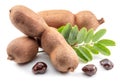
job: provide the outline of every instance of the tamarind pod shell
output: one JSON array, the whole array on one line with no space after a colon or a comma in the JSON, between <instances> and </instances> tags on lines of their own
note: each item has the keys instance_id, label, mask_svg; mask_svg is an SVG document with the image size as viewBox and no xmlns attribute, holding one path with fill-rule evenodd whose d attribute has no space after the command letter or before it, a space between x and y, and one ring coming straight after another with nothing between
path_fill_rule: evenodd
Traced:
<instances>
[{"instance_id":1,"label":"tamarind pod shell","mask_svg":"<svg viewBox=\"0 0 120 83\"><path fill-rule=\"evenodd\" d=\"M69 24L74 25L74 14L71 12L67 10L45 10L47 11L42 11L38 12L38 15L42 17L43 17L43 18L49 26L53 27L58 28L62 26L68 24L66 23L71 23Z\"/></svg>"},{"instance_id":2,"label":"tamarind pod shell","mask_svg":"<svg viewBox=\"0 0 120 83\"><path fill-rule=\"evenodd\" d=\"M48 26L42 17L39 16L34 12L30 9L26 7L21 5L16 5L18 6L15 6L11 8L9 16L10 16L10 19L14 26L22 32L27 35L31 37L36 37L40 36L43 31L44 31L47 26L48 28Z\"/></svg>"}]
</instances>

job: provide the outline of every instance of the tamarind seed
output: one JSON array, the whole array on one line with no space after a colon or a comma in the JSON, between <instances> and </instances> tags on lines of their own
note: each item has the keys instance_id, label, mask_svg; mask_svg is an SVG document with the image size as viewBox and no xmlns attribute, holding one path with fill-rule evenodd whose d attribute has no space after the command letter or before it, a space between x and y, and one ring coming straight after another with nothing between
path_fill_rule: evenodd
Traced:
<instances>
[{"instance_id":1,"label":"tamarind seed","mask_svg":"<svg viewBox=\"0 0 120 83\"><path fill-rule=\"evenodd\" d=\"M97 67L96 66L92 64L87 64L89 65L85 65L82 69L82 70L86 75L91 76L95 74L96 74L97 70Z\"/></svg>"},{"instance_id":2,"label":"tamarind seed","mask_svg":"<svg viewBox=\"0 0 120 83\"><path fill-rule=\"evenodd\" d=\"M43 62L38 62L33 66L32 70L34 74L42 74L46 72L47 68L47 64Z\"/></svg>"},{"instance_id":3,"label":"tamarind seed","mask_svg":"<svg viewBox=\"0 0 120 83\"><path fill-rule=\"evenodd\" d=\"M100 61L100 64L107 70L109 70L113 68L114 64L108 59L104 59Z\"/></svg>"}]
</instances>

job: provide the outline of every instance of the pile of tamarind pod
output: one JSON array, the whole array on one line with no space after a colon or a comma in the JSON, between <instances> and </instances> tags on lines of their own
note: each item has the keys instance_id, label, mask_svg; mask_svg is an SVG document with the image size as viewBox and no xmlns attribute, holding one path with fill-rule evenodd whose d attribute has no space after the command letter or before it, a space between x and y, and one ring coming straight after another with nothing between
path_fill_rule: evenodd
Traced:
<instances>
[{"instance_id":1,"label":"pile of tamarind pod","mask_svg":"<svg viewBox=\"0 0 120 83\"><path fill-rule=\"evenodd\" d=\"M101 24L103 23L103 19L99 20L96 19L96 18L91 12L87 11L81 12L75 15L74 15L70 12L66 10L57 10L45 11L37 13L26 7L21 5L19 5L12 7L10 10L10 14L9 14L12 24L18 29L25 34L25 36L17 38L13 40L8 44L7 49L8 59L11 60L15 61L15 62L20 64L25 63L27 63L33 60L36 56L38 52L38 48L41 46L48 55L49 55L51 62L57 71L64 72L74 71L77 67L79 63L79 59L76 53L72 48L66 41L64 38L55 28L57 28L67 23L71 23L72 25L76 24L81 28L83 25L89 29L91 27L95 29L96 28ZM82 23L82 17L84 21ZM38 39L39 39L39 41L35 40ZM95 22L90 22L93 21Z\"/></svg>"}]
</instances>

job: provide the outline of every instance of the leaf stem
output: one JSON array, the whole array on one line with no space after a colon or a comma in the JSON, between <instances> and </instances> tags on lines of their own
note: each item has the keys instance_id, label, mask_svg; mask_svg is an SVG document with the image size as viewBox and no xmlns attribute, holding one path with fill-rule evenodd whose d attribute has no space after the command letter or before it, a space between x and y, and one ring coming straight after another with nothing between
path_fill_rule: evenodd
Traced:
<instances>
[{"instance_id":1,"label":"leaf stem","mask_svg":"<svg viewBox=\"0 0 120 83\"><path fill-rule=\"evenodd\" d=\"M79 47L88 45L92 46L96 43L95 42L92 42L88 43L84 43L80 44L76 44L72 47Z\"/></svg>"}]
</instances>

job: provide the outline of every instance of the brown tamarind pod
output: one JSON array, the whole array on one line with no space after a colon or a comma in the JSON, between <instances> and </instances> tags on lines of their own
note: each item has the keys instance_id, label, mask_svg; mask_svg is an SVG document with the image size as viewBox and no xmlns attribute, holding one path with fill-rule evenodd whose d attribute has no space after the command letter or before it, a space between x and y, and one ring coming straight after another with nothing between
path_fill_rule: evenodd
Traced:
<instances>
[{"instance_id":1,"label":"brown tamarind pod","mask_svg":"<svg viewBox=\"0 0 120 83\"><path fill-rule=\"evenodd\" d=\"M58 28L62 26L68 24L66 23L71 23L69 24L74 25L74 14L71 12L67 10L48 10L44 11L41 11L37 14L42 17L43 17L43 18L49 26L53 27Z\"/></svg>"},{"instance_id":2,"label":"brown tamarind pod","mask_svg":"<svg viewBox=\"0 0 120 83\"><path fill-rule=\"evenodd\" d=\"M32 38L25 36L21 37L20 37L13 40L8 44L7 49L8 59L11 60L15 61L17 63L26 63L32 61L36 56L37 55L39 46L36 41Z\"/></svg>"},{"instance_id":3,"label":"brown tamarind pod","mask_svg":"<svg viewBox=\"0 0 120 83\"><path fill-rule=\"evenodd\" d=\"M16 6L15 6L11 8L10 13L10 19L14 26L25 34L32 37L40 36L43 31L44 31L47 26L48 28L48 26L45 21L44 21L42 17L39 16L34 12L30 9L24 6L20 5Z\"/></svg>"},{"instance_id":4,"label":"brown tamarind pod","mask_svg":"<svg viewBox=\"0 0 120 83\"><path fill-rule=\"evenodd\" d=\"M88 29L93 28L94 30L100 25L103 23L104 23L104 19L102 18L99 20L97 19L95 15L91 12L89 11L81 11L76 14L75 15L75 23L79 28L80 30L82 27L86 27Z\"/></svg>"},{"instance_id":5,"label":"brown tamarind pod","mask_svg":"<svg viewBox=\"0 0 120 83\"><path fill-rule=\"evenodd\" d=\"M74 71L78 65L79 64L79 60L78 56L71 46L67 44L66 40L64 38L61 34L60 35L58 31L53 28L48 28L47 30L43 32L41 39L41 43L42 47L46 53L47 52L50 56L50 58L52 63L57 70L61 72L65 72Z\"/></svg>"}]
</instances>

